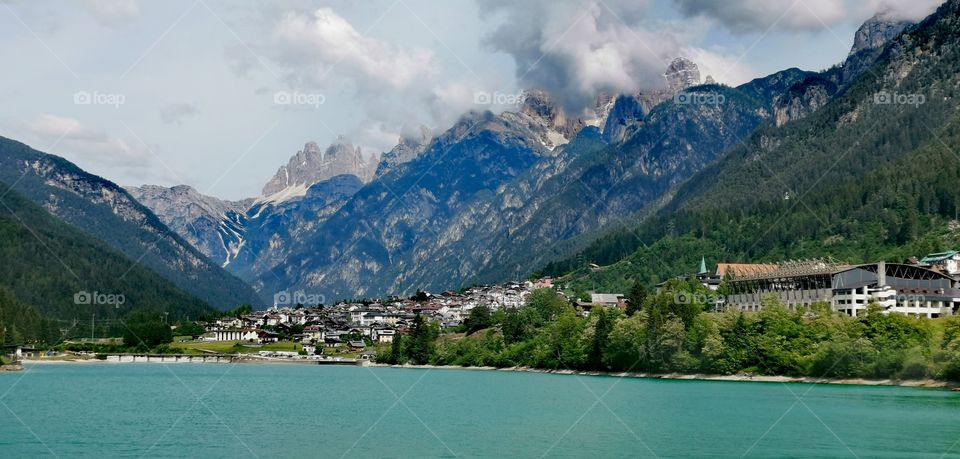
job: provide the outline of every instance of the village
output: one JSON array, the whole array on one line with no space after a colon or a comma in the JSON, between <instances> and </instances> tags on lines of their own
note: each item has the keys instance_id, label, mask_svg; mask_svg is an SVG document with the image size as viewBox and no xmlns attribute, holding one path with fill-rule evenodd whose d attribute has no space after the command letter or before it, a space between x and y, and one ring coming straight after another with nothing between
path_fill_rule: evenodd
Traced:
<instances>
[{"instance_id":1,"label":"village","mask_svg":"<svg viewBox=\"0 0 960 459\"><path fill-rule=\"evenodd\" d=\"M550 277L536 281L512 282L496 285L471 287L458 292L449 291L438 294L419 292L411 298L392 297L385 300L356 302L345 301L330 305L274 305L268 310L223 317L202 324L206 332L197 336L181 336L174 346L186 346L203 350L204 344L227 343L241 343L246 346L262 346L266 349L256 352L254 356L265 359L332 360L347 358L366 361L375 358L377 346L391 344L396 336L408 332L418 314L437 323L445 330L452 330L461 326L475 307L484 306L493 311L505 308L520 308L535 289L554 287ZM268 350L270 343L293 342L295 350Z\"/></svg>"},{"instance_id":2,"label":"village","mask_svg":"<svg viewBox=\"0 0 960 459\"><path fill-rule=\"evenodd\" d=\"M834 310L853 316L864 314L869 304L878 304L885 312L932 318L957 314L960 307L960 252L950 251L907 260L903 263L883 262L852 265L825 260L808 260L758 264L718 263L710 270L703 259L697 272L678 278L697 282L713 294L703 298L681 297L676 301L696 301L714 310L760 311L764 297L775 296L790 310L818 302L829 303ZM342 302L332 305L275 305L267 310L220 318L203 324L206 333L188 338L195 343L238 342L260 345L288 341L299 344L296 351L263 350L256 353L262 358L327 359L337 355L347 355L360 360L374 359L376 346L391 344L397 335L407 333L418 313L438 323L443 331L457 331L475 307L486 306L491 312L506 308L520 308L535 289L548 288L569 299L551 277L537 280L471 287L458 292L449 291L438 294L419 292L413 297L361 302ZM580 315L586 316L595 307L626 309L628 301L624 293L591 293L588 298L571 300Z\"/></svg>"}]
</instances>

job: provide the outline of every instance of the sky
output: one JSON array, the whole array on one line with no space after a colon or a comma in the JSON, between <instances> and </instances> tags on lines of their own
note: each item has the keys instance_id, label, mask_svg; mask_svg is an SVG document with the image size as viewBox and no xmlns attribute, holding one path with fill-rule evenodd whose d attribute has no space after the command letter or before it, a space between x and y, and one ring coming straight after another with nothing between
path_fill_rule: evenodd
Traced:
<instances>
[{"instance_id":1,"label":"sky","mask_svg":"<svg viewBox=\"0 0 960 459\"><path fill-rule=\"evenodd\" d=\"M0 0L0 60L5 63L0 91L0 134L65 158L120 185L190 185L205 194L232 200L258 196L264 184L309 140L324 146L343 138L372 156L391 149L402 135L424 126L441 133L469 110L506 110L524 88L545 88L572 115L586 108L599 92L630 92L664 85L662 73L674 57L688 57L721 84L735 85L791 67L819 71L842 61L848 53L857 27L877 12L915 21L934 11L940 0L471 0L231 1L205 0Z\"/></svg>"}]
</instances>

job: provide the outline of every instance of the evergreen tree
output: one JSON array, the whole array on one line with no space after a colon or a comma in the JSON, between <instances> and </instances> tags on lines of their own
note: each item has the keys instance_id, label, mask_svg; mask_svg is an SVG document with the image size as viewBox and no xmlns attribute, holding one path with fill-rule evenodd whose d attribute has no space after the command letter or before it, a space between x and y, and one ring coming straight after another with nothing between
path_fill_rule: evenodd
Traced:
<instances>
[{"instance_id":1,"label":"evergreen tree","mask_svg":"<svg viewBox=\"0 0 960 459\"><path fill-rule=\"evenodd\" d=\"M626 315L631 316L641 310L648 294L645 286L638 280L633 282L633 285L627 297L627 304Z\"/></svg>"}]
</instances>

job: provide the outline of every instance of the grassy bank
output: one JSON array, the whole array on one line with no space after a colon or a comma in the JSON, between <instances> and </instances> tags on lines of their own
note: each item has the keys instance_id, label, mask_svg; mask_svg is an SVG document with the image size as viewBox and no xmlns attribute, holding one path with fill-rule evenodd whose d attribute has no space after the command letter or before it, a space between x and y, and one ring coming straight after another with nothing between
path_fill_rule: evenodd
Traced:
<instances>
[{"instance_id":1,"label":"grassy bank","mask_svg":"<svg viewBox=\"0 0 960 459\"><path fill-rule=\"evenodd\" d=\"M960 381L960 317L929 320L885 313L873 306L864 316L854 318L832 311L828 304L817 304L802 310L789 311L773 297L766 300L762 313L707 313L703 304L676 301L682 298L709 298L709 292L698 292L699 284L671 281L657 294L645 298L640 306L627 314L615 309L598 308L586 318L578 315L569 303L549 291L536 291L523 309L473 316L467 322L468 334L441 334L435 324L418 321L409 334L381 353L378 362L509 368L523 367L554 371L731 376L745 375L834 380L861 380Z\"/></svg>"}]
</instances>

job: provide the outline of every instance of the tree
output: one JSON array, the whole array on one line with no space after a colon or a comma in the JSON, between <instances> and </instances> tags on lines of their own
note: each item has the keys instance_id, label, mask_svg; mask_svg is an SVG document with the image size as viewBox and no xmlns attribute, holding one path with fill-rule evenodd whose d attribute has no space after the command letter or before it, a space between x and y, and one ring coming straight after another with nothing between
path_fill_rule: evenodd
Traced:
<instances>
[{"instance_id":1,"label":"tree","mask_svg":"<svg viewBox=\"0 0 960 459\"><path fill-rule=\"evenodd\" d=\"M196 336L203 335L206 331L203 326L191 321L182 321L176 325L176 333L179 335L192 336Z\"/></svg>"},{"instance_id":2,"label":"tree","mask_svg":"<svg viewBox=\"0 0 960 459\"><path fill-rule=\"evenodd\" d=\"M235 317L239 318L245 315L252 313L253 309L251 305L247 304L242 304L244 305L240 305L231 311L227 312L224 316L231 317Z\"/></svg>"},{"instance_id":3,"label":"tree","mask_svg":"<svg viewBox=\"0 0 960 459\"><path fill-rule=\"evenodd\" d=\"M410 299L419 303L426 302L429 298L429 294L419 289L418 289L415 295L410 298Z\"/></svg>"},{"instance_id":4,"label":"tree","mask_svg":"<svg viewBox=\"0 0 960 459\"><path fill-rule=\"evenodd\" d=\"M609 346L610 334L615 324L614 312L608 311L604 308L595 308L590 316L596 316L591 344L587 361L590 368L597 370L606 368L604 357Z\"/></svg>"},{"instance_id":5,"label":"tree","mask_svg":"<svg viewBox=\"0 0 960 459\"><path fill-rule=\"evenodd\" d=\"M509 309L505 312L501 328L506 343L511 344L528 340L535 334L537 324L539 320L539 314L533 308L527 307L519 309Z\"/></svg>"},{"instance_id":6,"label":"tree","mask_svg":"<svg viewBox=\"0 0 960 459\"><path fill-rule=\"evenodd\" d=\"M539 324L554 320L566 311L573 311L569 303L552 290L546 288L538 289L531 293L526 302L526 307L529 307L537 311L540 320Z\"/></svg>"},{"instance_id":7,"label":"tree","mask_svg":"<svg viewBox=\"0 0 960 459\"><path fill-rule=\"evenodd\" d=\"M544 342L543 352L540 356L540 362L542 366L555 369L563 368L568 369L575 369L582 368L586 360L586 354L583 339L584 321L576 315L572 309L569 308L554 321L548 324L544 329L540 337Z\"/></svg>"},{"instance_id":8,"label":"tree","mask_svg":"<svg viewBox=\"0 0 960 459\"><path fill-rule=\"evenodd\" d=\"M487 328L491 327L493 323L492 315L490 309L486 306L481 305L473 308L465 322L468 335Z\"/></svg>"},{"instance_id":9,"label":"tree","mask_svg":"<svg viewBox=\"0 0 960 459\"><path fill-rule=\"evenodd\" d=\"M405 354L413 363L420 365L428 364L434 352L435 346L434 342L439 335L439 329L430 321L421 314L417 313L410 334L409 342Z\"/></svg>"},{"instance_id":10,"label":"tree","mask_svg":"<svg viewBox=\"0 0 960 459\"><path fill-rule=\"evenodd\" d=\"M163 345L167 345L172 341L173 337L171 328L158 317L152 317L147 314L138 314L128 318L125 322L126 327L123 336L124 345L128 347L144 349L148 349Z\"/></svg>"},{"instance_id":11,"label":"tree","mask_svg":"<svg viewBox=\"0 0 960 459\"><path fill-rule=\"evenodd\" d=\"M646 287L637 279L632 286L627 298L628 301L626 310L626 314L629 316L633 315L643 307L643 303L645 302L648 295Z\"/></svg>"},{"instance_id":12,"label":"tree","mask_svg":"<svg viewBox=\"0 0 960 459\"><path fill-rule=\"evenodd\" d=\"M613 326L611 332L608 336L608 342L606 354L607 364L613 368L624 371L631 371L647 369L647 350L646 346L647 318L644 311L640 311L632 316L616 322Z\"/></svg>"}]
</instances>

